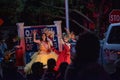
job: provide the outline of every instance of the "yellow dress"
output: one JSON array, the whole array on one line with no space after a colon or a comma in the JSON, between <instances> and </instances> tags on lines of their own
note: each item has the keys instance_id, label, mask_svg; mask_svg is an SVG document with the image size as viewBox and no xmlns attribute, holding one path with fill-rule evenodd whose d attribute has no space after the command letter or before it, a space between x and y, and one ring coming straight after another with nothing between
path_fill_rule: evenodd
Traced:
<instances>
[{"instance_id":1,"label":"yellow dress","mask_svg":"<svg viewBox=\"0 0 120 80\"><path fill-rule=\"evenodd\" d=\"M26 73L30 73L31 71L31 67L34 62L41 62L44 64L42 65L47 65L47 60L51 58L53 58L57 61L58 56L55 52L51 51L50 52L44 43L41 43L40 46L40 50L39 51L34 53L31 58L31 61L27 64L26 65L24 69L24 70Z\"/></svg>"}]
</instances>

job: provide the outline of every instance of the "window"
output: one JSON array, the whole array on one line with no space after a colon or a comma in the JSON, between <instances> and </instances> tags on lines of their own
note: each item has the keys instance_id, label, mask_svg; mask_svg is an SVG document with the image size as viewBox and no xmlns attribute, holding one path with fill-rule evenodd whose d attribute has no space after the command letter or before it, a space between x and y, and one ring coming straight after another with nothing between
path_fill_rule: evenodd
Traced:
<instances>
[{"instance_id":1,"label":"window","mask_svg":"<svg viewBox=\"0 0 120 80\"><path fill-rule=\"evenodd\" d=\"M110 44L120 44L120 26L116 26L112 27L112 28L110 32L110 35L108 37L108 41L106 41Z\"/></svg>"}]
</instances>

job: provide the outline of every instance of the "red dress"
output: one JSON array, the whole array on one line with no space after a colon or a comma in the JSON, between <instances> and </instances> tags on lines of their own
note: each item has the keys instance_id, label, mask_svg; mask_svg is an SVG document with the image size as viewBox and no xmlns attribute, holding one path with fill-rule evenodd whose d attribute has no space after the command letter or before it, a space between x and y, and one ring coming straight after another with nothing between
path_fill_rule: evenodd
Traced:
<instances>
[{"instance_id":1,"label":"red dress","mask_svg":"<svg viewBox=\"0 0 120 80\"><path fill-rule=\"evenodd\" d=\"M70 45L68 42L67 44L64 44L63 47L63 49L61 53L60 51L57 61L56 65L56 69L57 71L59 67L62 62L67 62L69 65L71 61L70 58ZM66 45L68 44L69 44L69 45Z\"/></svg>"}]
</instances>

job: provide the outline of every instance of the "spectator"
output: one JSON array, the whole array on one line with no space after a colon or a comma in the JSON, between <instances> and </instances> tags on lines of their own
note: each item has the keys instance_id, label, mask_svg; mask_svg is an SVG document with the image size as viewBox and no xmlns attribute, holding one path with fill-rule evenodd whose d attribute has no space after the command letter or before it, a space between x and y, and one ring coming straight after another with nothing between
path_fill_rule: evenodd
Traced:
<instances>
[{"instance_id":1,"label":"spectator","mask_svg":"<svg viewBox=\"0 0 120 80\"><path fill-rule=\"evenodd\" d=\"M25 78L21 73L17 71L17 67L16 67L14 62L10 61L6 61L8 62L3 62L2 65L3 76L3 80L25 80Z\"/></svg>"},{"instance_id":2,"label":"spectator","mask_svg":"<svg viewBox=\"0 0 120 80\"><path fill-rule=\"evenodd\" d=\"M40 80L41 79L44 72L43 66L44 67L43 63L39 62L36 62L32 64L31 69L32 69L32 73L27 75L27 80Z\"/></svg>"},{"instance_id":3,"label":"spectator","mask_svg":"<svg viewBox=\"0 0 120 80\"><path fill-rule=\"evenodd\" d=\"M92 33L87 33L87 32L85 33L80 36L79 37L79 38L76 44L76 53L75 57L72 62L68 67L65 74L65 80L111 80L110 76L107 73L102 66L101 66L97 63L99 55L100 45L98 38Z\"/></svg>"},{"instance_id":4,"label":"spectator","mask_svg":"<svg viewBox=\"0 0 120 80\"><path fill-rule=\"evenodd\" d=\"M68 63L66 62L62 62L60 65L59 70L58 68L58 73L56 79L57 80L65 80L64 77L66 69L68 65Z\"/></svg>"},{"instance_id":5,"label":"spectator","mask_svg":"<svg viewBox=\"0 0 120 80\"><path fill-rule=\"evenodd\" d=\"M1 74L0 76L0 80L3 80Z\"/></svg>"},{"instance_id":6,"label":"spectator","mask_svg":"<svg viewBox=\"0 0 120 80\"><path fill-rule=\"evenodd\" d=\"M42 78L42 80L55 80L57 73L57 72L58 71L54 70L56 65L56 63L55 59L51 58L49 60L48 58L47 65L48 67L45 72Z\"/></svg>"},{"instance_id":7,"label":"spectator","mask_svg":"<svg viewBox=\"0 0 120 80\"><path fill-rule=\"evenodd\" d=\"M7 43L6 45L5 40L1 40L0 43L0 58L2 58L4 54L4 53L7 49Z\"/></svg>"}]
</instances>

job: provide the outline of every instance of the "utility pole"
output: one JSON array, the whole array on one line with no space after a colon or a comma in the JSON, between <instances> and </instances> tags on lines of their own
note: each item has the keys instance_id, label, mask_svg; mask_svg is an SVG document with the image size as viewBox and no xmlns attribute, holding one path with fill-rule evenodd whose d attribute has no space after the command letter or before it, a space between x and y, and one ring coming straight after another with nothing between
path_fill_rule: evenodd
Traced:
<instances>
[{"instance_id":1,"label":"utility pole","mask_svg":"<svg viewBox=\"0 0 120 80\"><path fill-rule=\"evenodd\" d=\"M65 7L66 19L66 27L69 31L69 11L68 0L65 0Z\"/></svg>"}]
</instances>

